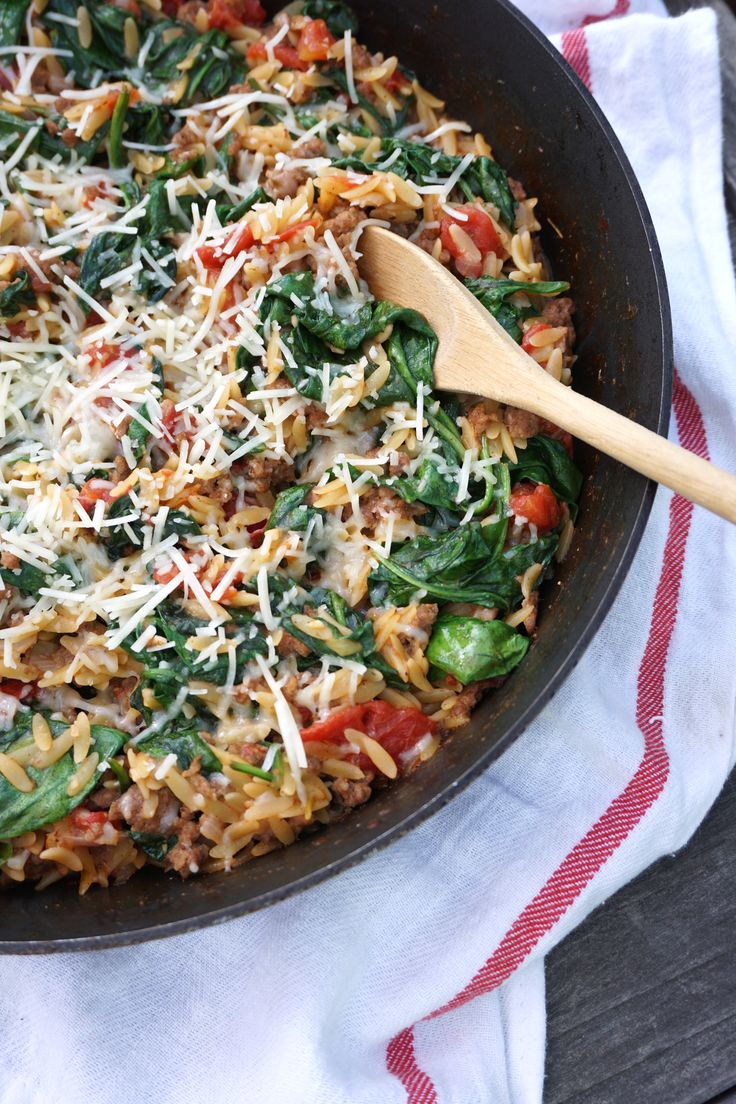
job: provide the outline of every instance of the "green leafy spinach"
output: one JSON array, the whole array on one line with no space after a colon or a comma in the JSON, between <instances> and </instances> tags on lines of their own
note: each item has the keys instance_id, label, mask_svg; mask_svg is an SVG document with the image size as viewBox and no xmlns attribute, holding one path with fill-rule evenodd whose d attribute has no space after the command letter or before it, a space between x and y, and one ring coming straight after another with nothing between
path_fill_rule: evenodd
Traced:
<instances>
[{"instance_id":1,"label":"green leafy spinach","mask_svg":"<svg viewBox=\"0 0 736 1104\"><path fill-rule=\"evenodd\" d=\"M433 667L452 675L464 685L483 679L494 678L508 674L522 660L528 649L529 640L501 620L484 621L476 618L442 614L435 624L426 655Z\"/></svg>"},{"instance_id":2,"label":"green leafy spinach","mask_svg":"<svg viewBox=\"0 0 736 1104\"><path fill-rule=\"evenodd\" d=\"M24 769L35 784L32 792L24 793L14 788L4 777L0 777L0 839L12 838L54 822L68 815L99 783L99 776L96 772L74 797L67 794L67 787L80 765L74 762L73 753L69 751L49 767L39 768L29 765ZM92 750L97 752L102 763L119 752L127 738L125 734L109 726L91 725ZM29 711L22 714L12 729L0 737L0 750L6 753L32 743L31 727L33 714ZM50 720L49 724L55 738L69 727L66 722Z\"/></svg>"},{"instance_id":3,"label":"green leafy spinach","mask_svg":"<svg viewBox=\"0 0 736 1104\"><path fill-rule=\"evenodd\" d=\"M521 321L538 313L534 306L518 305L512 298L516 293L552 297L568 290L570 285L564 281L522 282L506 279L497 279L489 277L480 277L476 279L465 279L463 282L481 303L496 319L515 341L520 342L522 338Z\"/></svg>"},{"instance_id":4,"label":"green leafy spinach","mask_svg":"<svg viewBox=\"0 0 736 1104\"><path fill-rule=\"evenodd\" d=\"M0 293L0 319L8 319L13 317L25 307L35 306L36 300L31 284L29 273L25 270L21 270L8 285Z\"/></svg>"}]
</instances>

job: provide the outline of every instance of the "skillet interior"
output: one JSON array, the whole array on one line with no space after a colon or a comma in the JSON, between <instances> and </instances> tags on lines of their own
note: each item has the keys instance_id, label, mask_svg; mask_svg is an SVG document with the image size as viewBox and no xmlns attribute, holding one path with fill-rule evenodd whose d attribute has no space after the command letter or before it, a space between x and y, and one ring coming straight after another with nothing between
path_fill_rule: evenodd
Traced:
<instances>
[{"instance_id":1,"label":"skillet interior","mask_svg":"<svg viewBox=\"0 0 736 1104\"><path fill-rule=\"evenodd\" d=\"M556 275L573 281L579 339L575 387L651 428L667 431L671 384L671 336L664 274L650 219L633 174L617 142L582 85L534 28L504 0L465 0L428 6L423 0L354 2L361 20L361 38L370 48L398 54L429 88L446 98L452 111L486 133L500 162L540 200L542 214L562 230L562 240L548 227L543 240ZM479 707L468 727L456 734L432 760L399 787L381 794L332 830L225 875L187 881L143 869L125 886L78 897L74 885L61 883L41 893L17 891L3 895L0 951L22 953L105 946L175 933L260 908L347 867L437 810L514 741L572 668L600 624L627 571L649 513L654 488L640 476L580 446L576 457L587 475L576 542L555 583L546 587L537 642L504 687Z\"/></svg>"}]
</instances>

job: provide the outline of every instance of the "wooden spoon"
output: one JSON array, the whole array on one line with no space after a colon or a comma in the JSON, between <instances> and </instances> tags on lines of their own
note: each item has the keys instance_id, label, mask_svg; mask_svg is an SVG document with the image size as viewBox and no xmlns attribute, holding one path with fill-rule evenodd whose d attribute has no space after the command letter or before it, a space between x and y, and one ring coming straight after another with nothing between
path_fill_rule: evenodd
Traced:
<instances>
[{"instance_id":1,"label":"wooden spoon","mask_svg":"<svg viewBox=\"0 0 736 1104\"><path fill-rule=\"evenodd\" d=\"M374 295L420 311L436 331L440 342L434 368L436 386L440 389L483 396L533 413L550 421L635 470L730 521L736 523L736 477L554 379L519 346L461 282L425 251L386 229L373 225L366 227L359 241L363 256L359 266Z\"/></svg>"}]
</instances>

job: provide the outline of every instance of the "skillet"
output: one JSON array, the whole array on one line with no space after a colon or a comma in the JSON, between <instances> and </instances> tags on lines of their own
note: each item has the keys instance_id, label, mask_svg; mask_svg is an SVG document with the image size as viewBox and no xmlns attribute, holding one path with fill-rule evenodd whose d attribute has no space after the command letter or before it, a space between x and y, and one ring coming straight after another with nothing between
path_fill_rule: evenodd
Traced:
<instances>
[{"instance_id":1,"label":"skillet","mask_svg":"<svg viewBox=\"0 0 736 1104\"><path fill-rule=\"evenodd\" d=\"M430 90L447 99L450 111L486 134L500 163L540 199L541 214L561 230L561 238L547 224L542 240L556 276L572 280L578 335L575 386L587 395L664 434L668 427L672 376L672 340L664 272L649 213L632 170L618 142L590 95L554 48L507 0L446 0L440 6L420 0L356 1L361 40L374 50L397 54ZM2 897L0 952L31 953L109 947L186 931L262 908L339 872L399 837L448 802L519 737L575 665L604 618L630 566L650 511L655 488L644 478L580 445L575 455L586 476L575 543L555 582L545 587L538 637L521 668L474 712L471 722L398 788L385 790L339 825L232 872L187 881L146 868L125 885L79 897L74 884L57 883L41 894L18 889Z\"/></svg>"}]
</instances>

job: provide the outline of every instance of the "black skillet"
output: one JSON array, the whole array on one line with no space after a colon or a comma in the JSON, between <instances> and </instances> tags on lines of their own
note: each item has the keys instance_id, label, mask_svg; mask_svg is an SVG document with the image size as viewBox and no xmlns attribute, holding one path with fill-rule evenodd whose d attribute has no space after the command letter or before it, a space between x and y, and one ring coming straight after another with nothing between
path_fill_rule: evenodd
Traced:
<instances>
[{"instance_id":1,"label":"black skillet","mask_svg":"<svg viewBox=\"0 0 736 1104\"><path fill-rule=\"evenodd\" d=\"M536 29L505 0L459 0L429 5L421 0L357 2L362 39L370 48L398 54L427 87L447 99L451 112L486 133L501 164L524 182L529 194L540 196L541 212L562 231L562 239L547 227L543 242L556 275L572 280L579 336L576 388L662 434L667 430L670 404L672 343L665 278L651 220L634 174L609 126L576 76ZM258 909L332 876L398 837L445 804L517 739L571 670L605 616L632 561L652 504L654 485L616 462L579 446L577 457L587 476L575 544L555 583L546 589L538 637L526 660L501 689L480 705L471 722L406 782L385 792L332 829L224 875L182 881L149 868L118 889L94 889L80 899L72 882L60 883L41 893L14 890L1 897L0 952L30 953L105 947L182 932Z\"/></svg>"}]
</instances>

